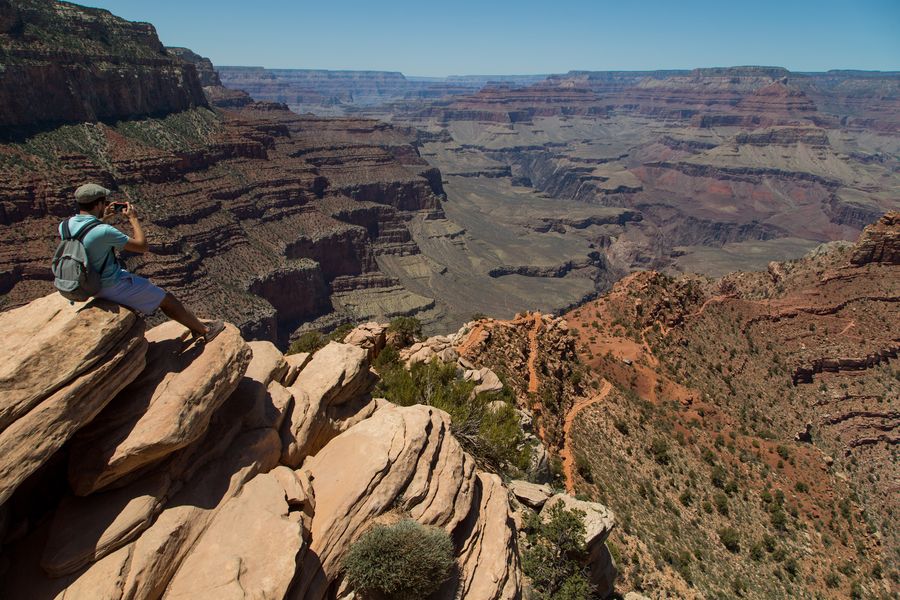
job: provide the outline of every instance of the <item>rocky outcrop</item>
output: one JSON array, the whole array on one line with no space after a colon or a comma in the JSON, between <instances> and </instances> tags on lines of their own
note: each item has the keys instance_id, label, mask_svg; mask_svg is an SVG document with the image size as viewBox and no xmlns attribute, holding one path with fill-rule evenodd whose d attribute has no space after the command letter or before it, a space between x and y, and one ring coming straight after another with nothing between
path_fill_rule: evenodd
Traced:
<instances>
[{"instance_id":1,"label":"rocky outcrop","mask_svg":"<svg viewBox=\"0 0 900 600\"><path fill-rule=\"evenodd\" d=\"M94 419L118 392L135 379L144 367L147 344L143 338L144 325L130 312L110 303L95 301L86 304L72 305L57 293L21 308L0 315L0 337L4 339L5 350L0 361L0 499L0 505L10 498L20 484L53 456L76 432Z\"/></svg>"},{"instance_id":2,"label":"rocky outcrop","mask_svg":"<svg viewBox=\"0 0 900 600\"><path fill-rule=\"evenodd\" d=\"M605 543L615 524L615 518L612 512L604 506L597 503L578 500L566 494L558 494L547 500L540 513L543 519L550 508L561 502L567 510L577 510L583 513L583 520L585 527L585 544L589 554L588 563L592 582L596 587L597 592L602 598L612 593L617 571L614 561Z\"/></svg>"},{"instance_id":3,"label":"rocky outcrop","mask_svg":"<svg viewBox=\"0 0 900 600\"><path fill-rule=\"evenodd\" d=\"M0 126L7 128L24 128L69 122L122 119L151 114L163 114L206 105L201 83L193 65L166 53L151 24L126 22L104 10L63 3L28 0L8 0L0 10L5 15L14 15L0 31L0 49L4 57L4 68L0 75Z\"/></svg>"},{"instance_id":4,"label":"rocky outcrop","mask_svg":"<svg viewBox=\"0 0 900 600\"><path fill-rule=\"evenodd\" d=\"M424 524L443 528L454 538L458 567L439 593L439 598L508 599L521 598L522 578L507 490L498 476L480 471L452 434L448 414L427 406L397 407L367 395L374 380L367 347L333 343L313 354L312 360L285 358L268 342L245 343L232 325L206 346L179 340L180 326L164 324L142 335L144 323L129 313L94 302L74 309L53 295L0 317L0 330L21 350L1 364L5 374L16 362L23 406L33 395L41 408L49 391L98 376L98 358L116 365L126 361L109 357L135 341L139 360L131 384L119 395L102 384L80 399L88 407L110 402L89 424L70 422L69 429L81 428L74 443L62 445L69 430L46 422L47 435L62 431L59 443L48 447L33 437L4 439L3 461L40 450L42 459L63 466L68 457L71 486L66 483L64 468L39 469L38 476L49 485L10 490L0 511L17 532L0 554L9 568L0 573L0 597L92 599L101 598L287 598L308 599L332 597L341 586L342 561L353 542L372 524L400 512ZM53 334L67 334L81 343L66 345L49 341ZM54 371L43 354L54 356Z\"/></svg>"},{"instance_id":5,"label":"rocky outcrop","mask_svg":"<svg viewBox=\"0 0 900 600\"><path fill-rule=\"evenodd\" d=\"M552 488L546 484L537 484L526 481L517 480L509 482L509 491L517 500L531 509L540 510L549 499L554 496Z\"/></svg>"},{"instance_id":6,"label":"rocky outcrop","mask_svg":"<svg viewBox=\"0 0 900 600\"><path fill-rule=\"evenodd\" d=\"M387 407L337 437L319 453L304 463L303 470L309 473L316 499L316 512L312 520L310 552L300 570L301 576L293 597L315 599L324 597L339 575L342 561L351 541L361 535L374 519L391 510L405 512L421 523L441 527L450 533L464 536L459 556L461 573L460 590L465 598L515 598L519 590L518 569L513 532L509 525L508 503L497 476L475 473L474 461L464 453L449 431L449 418L445 413L423 406Z\"/></svg>"},{"instance_id":7,"label":"rocky outcrop","mask_svg":"<svg viewBox=\"0 0 900 600\"><path fill-rule=\"evenodd\" d=\"M314 354L311 361L300 373L290 389L295 399L292 410L287 416L282 431L283 452L281 462L292 467L298 467L306 456L315 453L340 431L341 424L352 418L361 419L371 414L375 406L368 394L374 386L377 379L370 369L367 352L361 348L344 344L332 343Z\"/></svg>"},{"instance_id":8,"label":"rocky outcrop","mask_svg":"<svg viewBox=\"0 0 900 600\"><path fill-rule=\"evenodd\" d=\"M485 367L478 369L468 369L463 372L463 380L474 382L476 385L472 393L475 395L482 393L498 392L503 389L503 383L493 371Z\"/></svg>"},{"instance_id":9,"label":"rocky outcrop","mask_svg":"<svg viewBox=\"0 0 900 600\"><path fill-rule=\"evenodd\" d=\"M454 349L455 340L448 336L438 335L440 336L433 336L423 341L415 343L411 346L400 351L400 359L408 366L417 363L428 363L434 358L446 363L455 363L460 354Z\"/></svg>"},{"instance_id":10,"label":"rocky outcrop","mask_svg":"<svg viewBox=\"0 0 900 600\"><path fill-rule=\"evenodd\" d=\"M862 265L870 263L900 264L900 212L895 211L886 214L878 221L865 229L850 259L851 263L855 265Z\"/></svg>"},{"instance_id":11,"label":"rocky outcrop","mask_svg":"<svg viewBox=\"0 0 900 600\"><path fill-rule=\"evenodd\" d=\"M184 351L184 327L174 322L168 322L149 331L145 337L150 343L147 353L149 365L134 382L109 404L75 440L69 468L69 478L76 495L88 495L129 474L161 460L172 453L200 439L205 432L214 413L236 388L250 361L251 352L237 330L230 325L212 342Z\"/></svg>"},{"instance_id":12,"label":"rocky outcrop","mask_svg":"<svg viewBox=\"0 0 900 600\"><path fill-rule=\"evenodd\" d=\"M369 361L374 360L386 345L386 334L388 328L384 325L374 322L368 322L356 327L345 336L343 343L359 347L365 350Z\"/></svg>"}]
</instances>

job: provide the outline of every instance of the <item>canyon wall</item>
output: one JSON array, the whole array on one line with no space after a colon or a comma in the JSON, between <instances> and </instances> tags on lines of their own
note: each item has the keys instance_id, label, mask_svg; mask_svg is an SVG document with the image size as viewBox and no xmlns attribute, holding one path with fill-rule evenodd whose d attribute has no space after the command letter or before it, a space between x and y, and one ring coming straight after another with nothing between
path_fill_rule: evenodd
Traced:
<instances>
[{"instance_id":1,"label":"canyon wall","mask_svg":"<svg viewBox=\"0 0 900 600\"><path fill-rule=\"evenodd\" d=\"M0 5L0 59L5 67L0 72L0 127L21 129L85 121L122 119L183 110L207 105L195 67L166 52L151 24L127 22L104 10L37 0L4 0Z\"/></svg>"},{"instance_id":2,"label":"canyon wall","mask_svg":"<svg viewBox=\"0 0 900 600\"><path fill-rule=\"evenodd\" d=\"M3 310L18 306L52 289L49 267L59 221L74 211L73 189L89 180L113 189L116 199L131 199L143 222L151 247L150 255L123 255L126 266L172 292L201 315L234 321L246 336L287 344L296 328L314 321L326 328L348 321L431 312L423 317L436 316L433 299L411 293L379 271L376 254L414 254L419 251L405 226L412 214L442 215L442 175L419 156L413 133L367 119L324 119L293 114L282 105L254 100L223 88L210 62L187 49L163 49L150 25L129 23L104 12L65 4L20 2L3 5L16 17L0 38L11 56L43 56L51 71L22 71L32 78L19 82L32 93L54 98L56 86L66 87L79 109L68 110L65 102L52 102L59 114L46 112L39 101L2 111L9 124L38 124L61 120L73 123L29 133L2 146L0 198L0 291ZM123 77L140 80L140 86L102 85L97 78L114 72L117 82ZM37 34L53 26L56 38L42 38ZM225 111L208 109L206 95ZM123 218L112 223L131 233ZM81 39L78 52L64 45Z\"/></svg>"}]
</instances>

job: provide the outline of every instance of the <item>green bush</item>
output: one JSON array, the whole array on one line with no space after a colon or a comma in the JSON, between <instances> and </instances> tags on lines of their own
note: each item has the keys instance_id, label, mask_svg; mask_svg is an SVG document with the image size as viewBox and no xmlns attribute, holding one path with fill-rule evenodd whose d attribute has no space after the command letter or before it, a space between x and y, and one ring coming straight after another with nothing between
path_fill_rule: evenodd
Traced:
<instances>
[{"instance_id":1,"label":"green bush","mask_svg":"<svg viewBox=\"0 0 900 600\"><path fill-rule=\"evenodd\" d=\"M418 404L433 406L449 413L452 421L451 427L454 434L466 450L482 462L500 471L507 464L522 472L528 468L531 450L524 442L524 437L514 405L512 395L506 387L503 392L480 394L472 398L475 383L463 381L457 377L456 364L446 364L436 360L426 363L416 363L407 370L398 362L382 364L380 355L376 363L381 379L374 393L398 405L407 406ZM503 406L489 408L488 404L496 400L504 401Z\"/></svg>"},{"instance_id":2,"label":"green bush","mask_svg":"<svg viewBox=\"0 0 900 600\"><path fill-rule=\"evenodd\" d=\"M592 598L593 590L583 565L588 557L585 540L584 511L566 509L562 502L558 502L549 508L547 518L543 519L537 514L533 513L526 517L525 524L528 546L522 555L523 570L533 583L535 600L588 600Z\"/></svg>"},{"instance_id":3,"label":"green bush","mask_svg":"<svg viewBox=\"0 0 900 600\"><path fill-rule=\"evenodd\" d=\"M421 323L418 319L411 317L397 317L391 321L388 327L388 332L394 334L397 338L397 340L401 347L413 344L422 334L422 328Z\"/></svg>"},{"instance_id":4,"label":"green bush","mask_svg":"<svg viewBox=\"0 0 900 600\"><path fill-rule=\"evenodd\" d=\"M718 513L724 516L728 516L729 513L728 500L726 495L718 491L713 497L716 509Z\"/></svg>"},{"instance_id":5,"label":"green bush","mask_svg":"<svg viewBox=\"0 0 900 600\"><path fill-rule=\"evenodd\" d=\"M330 333L325 335L318 331L308 331L302 334L290 345L286 354L295 354L303 352L313 353L325 346L331 341L342 342L348 333L354 329L354 324L345 324L338 327Z\"/></svg>"},{"instance_id":6,"label":"green bush","mask_svg":"<svg viewBox=\"0 0 900 600\"><path fill-rule=\"evenodd\" d=\"M670 457L668 453L668 443L662 438L655 438L651 444L650 451L655 461L659 464L664 465L668 465L670 461Z\"/></svg>"},{"instance_id":7,"label":"green bush","mask_svg":"<svg viewBox=\"0 0 900 600\"><path fill-rule=\"evenodd\" d=\"M718 534L721 542L726 549L733 553L737 553L740 551L739 534L733 527L726 527L719 530Z\"/></svg>"},{"instance_id":8,"label":"green bush","mask_svg":"<svg viewBox=\"0 0 900 600\"><path fill-rule=\"evenodd\" d=\"M305 352L312 353L325 346L328 340L319 331L307 331L299 336L289 347L287 354L295 354Z\"/></svg>"},{"instance_id":9,"label":"green bush","mask_svg":"<svg viewBox=\"0 0 900 600\"><path fill-rule=\"evenodd\" d=\"M592 484L594 481L591 465L586 455L581 452L575 452L575 463L576 469L580 476L588 483Z\"/></svg>"},{"instance_id":10,"label":"green bush","mask_svg":"<svg viewBox=\"0 0 900 600\"><path fill-rule=\"evenodd\" d=\"M352 545L344 563L347 583L356 591L382 597L388 600L416 600L426 597L438 589L447 578L454 563L454 550L450 535L440 529L421 525L407 518L393 525L376 525Z\"/></svg>"}]
</instances>

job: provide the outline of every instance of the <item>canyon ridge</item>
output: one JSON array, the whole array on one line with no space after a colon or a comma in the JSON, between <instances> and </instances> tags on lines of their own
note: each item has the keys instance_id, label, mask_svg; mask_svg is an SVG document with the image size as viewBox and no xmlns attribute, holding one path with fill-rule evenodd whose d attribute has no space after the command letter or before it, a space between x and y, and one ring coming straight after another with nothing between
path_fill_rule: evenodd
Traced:
<instances>
[{"instance_id":1,"label":"canyon ridge","mask_svg":"<svg viewBox=\"0 0 900 600\"><path fill-rule=\"evenodd\" d=\"M397 72L221 66L187 48L163 46L152 24L127 21L107 11L53 0L0 0L0 338L0 598L90 599L263 598L370 600L381 598L484 599L895 598L900 591L897 453L900 383L900 72L792 72L779 67L752 66L656 71L574 71L562 74L409 77ZM100 300L72 304L55 292L49 267L60 221L73 213L73 190L89 180L134 203L147 231L151 253L121 256L127 268L172 291L203 316L224 319L226 329L208 344L187 340L180 326ZM392 531L423 545L401 559L395 542L368 553ZM399 572L406 589L385 589Z\"/></svg>"}]
</instances>

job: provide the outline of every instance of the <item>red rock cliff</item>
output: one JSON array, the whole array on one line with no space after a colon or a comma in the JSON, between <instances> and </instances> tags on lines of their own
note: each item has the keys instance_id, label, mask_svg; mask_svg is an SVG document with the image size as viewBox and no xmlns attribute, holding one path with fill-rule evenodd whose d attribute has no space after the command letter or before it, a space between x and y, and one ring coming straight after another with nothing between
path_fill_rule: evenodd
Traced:
<instances>
[{"instance_id":1,"label":"red rock cliff","mask_svg":"<svg viewBox=\"0 0 900 600\"><path fill-rule=\"evenodd\" d=\"M207 104L195 67L167 53L151 24L127 22L106 11L69 4L36 0L0 0L0 62L4 67L0 72L0 127L31 127L59 123L120 119L149 114L163 114Z\"/></svg>"}]
</instances>

